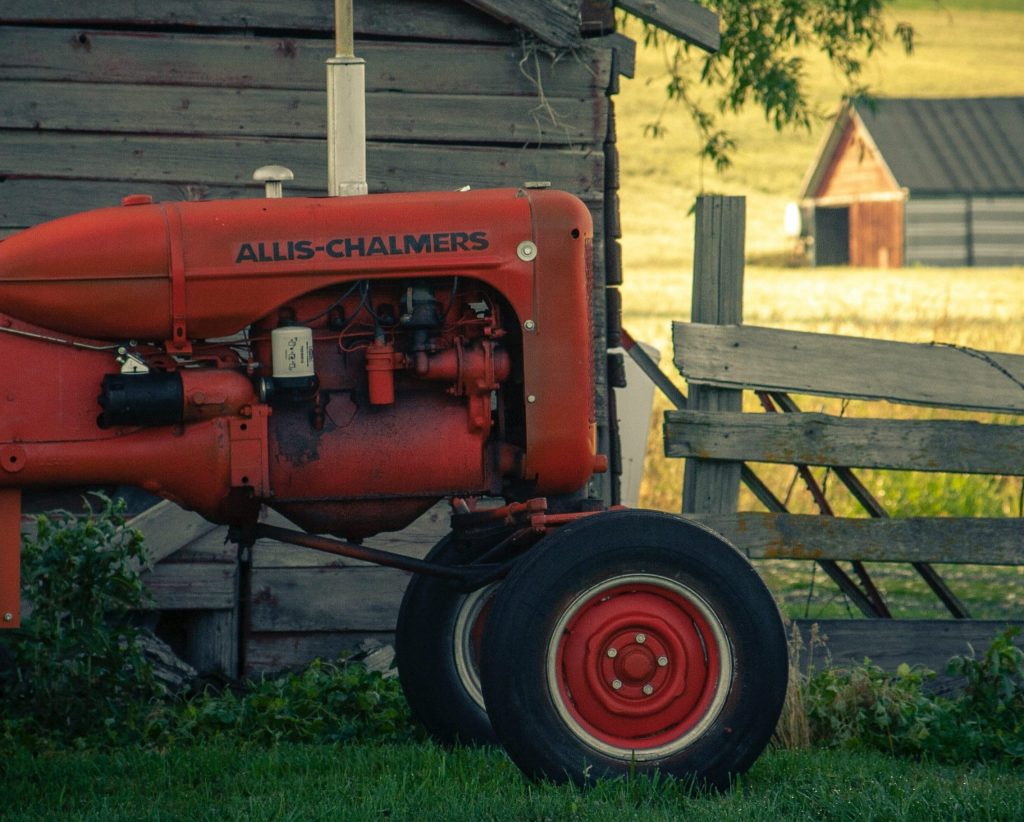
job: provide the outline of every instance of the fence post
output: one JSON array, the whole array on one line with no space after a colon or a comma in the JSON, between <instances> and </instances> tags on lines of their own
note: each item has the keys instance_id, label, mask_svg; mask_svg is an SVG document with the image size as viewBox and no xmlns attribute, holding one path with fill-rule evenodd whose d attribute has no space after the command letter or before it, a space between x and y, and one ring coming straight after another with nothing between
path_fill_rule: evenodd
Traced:
<instances>
[{"instance_id":1,"label":"fence post","mask_svg":"<svg viewBox=\"0 0 1024 822\"><path fill-rule=\"evenodd\" d=\"M691 322L710 324L741 324L744 263L745 198L702 194L696 202L696 226ZM682 499L682 513L736 513L742 463L699 459L686 459ZM690 385L688 407L695 410L742 411L742 391Z\"/></svg>"}]
</instances>

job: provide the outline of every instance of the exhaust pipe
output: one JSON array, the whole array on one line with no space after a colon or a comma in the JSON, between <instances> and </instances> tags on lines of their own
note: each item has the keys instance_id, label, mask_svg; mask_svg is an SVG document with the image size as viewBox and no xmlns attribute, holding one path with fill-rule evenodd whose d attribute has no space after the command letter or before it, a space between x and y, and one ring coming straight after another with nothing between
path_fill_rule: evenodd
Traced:
<instances>
[{"instance_id":1,"label":"exhaust pipe","mask_svg":"<svg viewBox=\"0 0 1024 822\"><path fill-rule=\"evenodd\" d=\"M328 119L327 126L328 158L328 195L333 196L367 195L365 147L366 140L365 117L365 61L354 56L354 21L352 0L335 0L335 27L336 55L326 61L327 71Z\"/></svg>"}]
</instances>

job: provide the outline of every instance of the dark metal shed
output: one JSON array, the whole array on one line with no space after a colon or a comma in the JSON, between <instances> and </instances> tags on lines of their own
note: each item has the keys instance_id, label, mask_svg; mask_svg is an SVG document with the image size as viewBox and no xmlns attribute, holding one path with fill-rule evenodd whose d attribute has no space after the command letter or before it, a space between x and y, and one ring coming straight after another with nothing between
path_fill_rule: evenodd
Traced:
<instances>
[{"instance_id":1,"label":"dark metal shed","mask_svg":"<svg viewBox=\"0 0 1024 822\"><path fill-rule=\"evenodd\" d=\"M1012 265L1024 263L1024 97L942 99L894 98L850 101L844 105L809 170L802 187L801 203L807 219L805 230L813 239L813 258L816 265L847 264L888 268L916 264L959 266Z\"/></svg>"}]
</instances>

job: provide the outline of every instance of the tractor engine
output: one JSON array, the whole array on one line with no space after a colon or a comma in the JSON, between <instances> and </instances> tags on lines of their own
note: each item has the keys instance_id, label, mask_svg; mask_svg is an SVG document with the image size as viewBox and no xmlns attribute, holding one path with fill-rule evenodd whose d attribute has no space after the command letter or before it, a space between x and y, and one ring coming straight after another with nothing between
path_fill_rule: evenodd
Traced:
<instances>
[{"instance_id":1,"label":"tractor engine","mask_svg":"<svg viewBox=\"0 0 1024 822\"><path fill-rule=\"evenodd\" d=\"M404 527L441 497L503 495L510 499L576 494L605 460L595 454L590 306L590 213L574 197L556 191L507 189L491 191L155 204L146 196L126 197L123 206L80 214L26 230L0 243L0 404L0 488L119 483L138 485L217 521L246 528L256 522L261 504L269 505L306 530L354 539Z\"/></svg>"}]
</instances>

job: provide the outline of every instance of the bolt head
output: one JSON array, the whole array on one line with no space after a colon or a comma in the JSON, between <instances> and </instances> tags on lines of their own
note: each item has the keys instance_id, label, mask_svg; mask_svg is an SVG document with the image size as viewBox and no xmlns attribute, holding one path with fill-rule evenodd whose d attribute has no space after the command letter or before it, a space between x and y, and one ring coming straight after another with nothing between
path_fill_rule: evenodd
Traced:
<instances>
[{"instance_id":1,"label":"bolt head","mask_svg":"<svg viewBox=\"0 0 1024 822\"><path fill-rule=\"evenodd\" d=\"M615 647L608 648L606 653L609 658L615 658L618 653Z\"/></svg>"},{"instance_id":2,"label":"bolt head","mask_svg":"<svg viewBox=\"0 0 1024 822\"><path fill-rule=\"evenodd\" d=\"M654 693L654 689L652 685L648 683L648 684L644 685L642 690L644 694L649 696Z\"/></svg>"},{"instance_id":3,"label":"bolt head","mask_svg":"<svg viewBox=\"0 0 1024 822\"><path fill-rule=\"evenodd\" d=\"M531 394L527 396L527 402L532 404L536 402L536 396Z\"/></svg>"},{"instance_id":4,"label":"bolt head","mask_svg":"<svg viewBox=\"0 0 1024 822\"><path fill-rule=\"evenodd\" d=\"M537 247L534 242L527 240L520 242L517 248L517 255L522 261L527 262L533 261L537 256Z\"/></svg>"},{"instance_id":5,"label":"bolt head","mask_svg":"<svg viewBox=\"0 0 1024 822\"><path fill-rule=\"evenodd\" d=\"M635 634L635 641L639 644L645 643L646 639L646 635L642 633Z\"/></svg>"},{"instance_id":6,"label":"bolt head","mask_svg":"<svg viewBox=\"0 0 1024 822\"><path fill-rule=\"evenodd\" d=\"M612 689L618 690L622 688L623 684L621 680L616 679L611 682Z\"/></svg>"},{"instance_id":7,"label":"bolt head","mask_svg":"<svg viewBox=\"0 0 1024 822\"><path fill-rule=\"evenodd\" d=\"M535 330L536 324L534 320L529 319L524 322L524 328L529 331Z\"/></svg>"},{"instance_id":8,"label":"bolt head","mask_svg":"<svg viewBox=\"0 0 1024 822\"><path fill-rule=\"evenodd\" d=\"M660 656L657 661L657 664L661 667L666 667L669 661L667 657L663 656Z\"/></svg>"},{"instance_id":9,"label":"bolt head","mask_svg":"<svg viewBox=\"0 0 1024 822\"><path fill-rule=\"evenodd\" d=\"M14 618L13 613L9 612L5 612L3 616L4 622L13 622Z\"/></svg>"}]
</instances>

